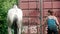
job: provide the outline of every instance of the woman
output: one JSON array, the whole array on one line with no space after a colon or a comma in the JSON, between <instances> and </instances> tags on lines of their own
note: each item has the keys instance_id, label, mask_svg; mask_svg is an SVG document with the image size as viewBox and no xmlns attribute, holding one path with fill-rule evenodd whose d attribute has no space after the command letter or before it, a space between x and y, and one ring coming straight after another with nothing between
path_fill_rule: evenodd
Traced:
<instances>
[{"instance_id":1,"label":"woman","mask_svg":"<svg viewBox=\"0 0 60 34\"><path fill-rule=\"evenodd\" d=\"M47 26L48 24L48 32L47 30L48 34L52 34L53 31L54 34L58 34L57 26L59 26L59 21L58 23L57 16L56 18L53 14L53 11L49 10L48 11L48 15L46 21Z\"/></svg>"}]
</instances>

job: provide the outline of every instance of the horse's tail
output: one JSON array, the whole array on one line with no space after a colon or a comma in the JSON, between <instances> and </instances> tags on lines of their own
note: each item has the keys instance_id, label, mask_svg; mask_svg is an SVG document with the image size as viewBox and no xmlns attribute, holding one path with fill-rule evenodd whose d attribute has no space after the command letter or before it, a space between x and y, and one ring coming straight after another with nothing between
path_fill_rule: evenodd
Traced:
<instances>
[{"instance_id":1,"label":"horse's tail","mask_svg":"<svg viewBox=\"0 0 60 34\"><path fill-rule=\"evenodd\" d=\"M14 34L17 34L17 28L18 30L17 22L18 20L16 15L13 20L14 30Z\"/></svg>"}]
</instances>

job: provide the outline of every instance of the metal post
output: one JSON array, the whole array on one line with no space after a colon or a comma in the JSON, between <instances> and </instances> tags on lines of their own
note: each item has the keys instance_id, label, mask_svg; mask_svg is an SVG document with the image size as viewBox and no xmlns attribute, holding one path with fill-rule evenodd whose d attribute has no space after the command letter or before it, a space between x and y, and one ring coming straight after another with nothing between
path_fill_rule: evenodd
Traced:
<instances>
[{"instance_id":1,"label":"metal post","mask_svg":"<svg viewBox=\"0 0 60 34\"><path fill-rule=\"evenodd\" d=\"M20 0L17 0L17 4L19 5L17 5L20 9L20 6L18 6L22 3L21 2Z\"/></svg>"},{"instance_id":2,"label":"metal post","mask_svg":"<svg viewBox=\"0 0 60 34\"><path fill-rule=\"evenodd\" d=\"M18 1L20 0L17 0L17 6L19 2Z\"/></svg>"},{"instance_id":3,"label":"metal post","mask_svg":"<svg viewBox=\"0 0 60 34\"><path fill-rule=\"evenodd\" d=\"M40 0L40 10L39 8L40 14L40 34L42 34L42 25L41 27L42 23L42 14L43 6L42 8L43 4L43 0Z\"/></svg>"}]
</instances>

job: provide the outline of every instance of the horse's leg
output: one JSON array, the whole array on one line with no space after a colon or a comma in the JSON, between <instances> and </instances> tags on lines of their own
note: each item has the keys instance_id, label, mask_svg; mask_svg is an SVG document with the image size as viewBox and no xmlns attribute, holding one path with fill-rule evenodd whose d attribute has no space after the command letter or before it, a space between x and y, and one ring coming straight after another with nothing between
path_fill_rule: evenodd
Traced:
<instances>
[{"instance_id":1,"label":"horse's leg","mask_svg":"<svg viewBox=\"0 0 60 34\"><path fill-rule=\"evenodd\" d=\"M22 20L21 20L19 21L18 21L17 25L18 23L18 34L22 34Z\"/></svg>"},{"instance_id":2,"label":"horse's leg","mask_svg":"<svg viewBox=\"0 0 60 34\"><path fill-rule=\"evenodd\" d=\"M17 23L17 19L16 17L13 21L14 29L14 34L17 34L17 28L18 30Z\"/></svg>"},{"instance_id":3,"label":"horse's leg","mask_svg":"<svg viewBox=\"0 0 60 34\"><path fill-rule=\"evenodd\" d=\"M8 34L12 34L11 29L11 23L9 19L10 18L7 19L8 25Z\"/></svg>"},{"instance_id":4,"label":"horse's leg","mask_svg":"<svg viewBox=\"0 0 60 34\"><path fill-rule=\"evenodd\" d=\"M11 29L11 24L9 24L8 27L8 34L12 34ZM9 21L9 23L10 23L10 22Z\"/></svg>"},{"instance_id":5,"label":"horse's leg","mask_svg":"<svg viewBox=\"0 0 60 34\"><path fill-rule=\"evenodd\" d=\"M11 27L8 27L8 34L12 34L11 29Z\"/></svg>"}]
</instances>

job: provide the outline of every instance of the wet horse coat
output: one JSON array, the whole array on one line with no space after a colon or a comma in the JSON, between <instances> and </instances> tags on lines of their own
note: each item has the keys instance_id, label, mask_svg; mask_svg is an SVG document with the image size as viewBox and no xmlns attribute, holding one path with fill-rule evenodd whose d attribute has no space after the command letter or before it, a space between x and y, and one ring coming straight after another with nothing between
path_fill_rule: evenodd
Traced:
<instances>
[{"instance_id":1,"label":"wet horse coat","mask_svg":"<svg viewBox=\"0 0 60 34\"><path fill-rule=\"evenodd\" d=\"M22 16L23 18L22 10L20 9L15 5L14 4L13 8L11 8L8 12L7 18L8 26L8 34L12 34L11 30L11 26L14 24L15 29L14 27L14 29L15 33L13 34L21 34L22 22Z\"/></svg>"}]
</instances>

